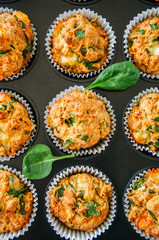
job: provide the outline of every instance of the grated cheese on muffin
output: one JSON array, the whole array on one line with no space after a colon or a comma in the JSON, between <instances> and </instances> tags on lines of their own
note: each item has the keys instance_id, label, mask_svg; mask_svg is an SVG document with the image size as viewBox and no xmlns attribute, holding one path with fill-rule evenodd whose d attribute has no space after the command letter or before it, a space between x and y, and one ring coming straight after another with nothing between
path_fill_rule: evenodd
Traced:
<instances>
[{"instance_id":1,"label":"grated cheese on muffin","mask_svg":"<svg viewBox=\"0 0 159 240\"><path fill-rule=\"evenodd\" d=\"M137 103L133 105L133 108L128 118L128 125L130 133L133 138L136 142L140 144L147 145L152 151L156 151L159 147L159 94L157 93L150 93L145 95L137 102Z\"/></svg>"},{"instance_id":2,"label":"grated cheese on muffin","mask_svg":"<svg viewBox=\"0 0 159 240\"><path fill-rule=\"evenodd\" d=\"M13 14L8 13L4 13L0 14L0 80L2 80L11 76L18 73L26 64L29 60L32 49L33 33L30 25L30 21L27 15L19 11L14 11Z\"/></svg>"},{"instance_id":3,"label":"grated cheese on muffin","mask_svg":"<svg viewBox=\"0 0 159 240\"><path fill-rule=\"evenodd\" d=\"M57 186L50 191L50 209L54 215L60 219L65 225L71 228L85 231L90 232L104 221L108 214L109 210L109 202L112 196L112 189L110 184L107 184L99 178L86 173L76 174L65 178L60 181Z\"/></svg>"},{"instance_id":4,"label":"grated cheese on muffin","mask_svg":"<svg viewBox=\"0 0 159 240\"><path fill-rule=\"evenodd\" d=\"M32 194L28 189L20 180L16 175L4 170L0 170L0 233L10 232L14 232L26 226L26 225L29 221L29 218L32 211L33 206L32 201L33 203L33 198Z\"/></svg>"},{"instance_id":5,"label":"grated cheese on muffin","mask_svg":"<svg viewBox=\"0 0 159 240\"><path fill-rule=\"evenodd\" d=\"M28 113L24 106L19 102L10 94L4 93L5 92L1 93L0 94L0 155L3 156L10 155L8 156L13 156L18 150L22 148L25 143L30 139L31 132L32 132L34 128L33 124L29 118Z\"/></svg>"},{"instance_id":6,"label":"grated cheese on muffin","mask_svg":"<svg viewBox=\"0 0 159 240\"><path fill-rule=\"evenodd\" d=\"M78 13L74 16L71 16L66 19L61 21L57 24L55 29L53 33L52 42L51 40L52 48L52 52L54 61L58 63L61 67L67 69L67 71L75 73L86 73L97 70L103 65L106 60L108 56L107 50L108 42L108 37L104 30L100 27L97 23L98 18L94 19L90 21L86 18L80 13Z\"/></svg>"},{"instance_id":7,"label":"grated cheese on muffin","mask_svg":"<svg viewBox=\"0 0 159 240\"><path fill-rule=\"evenodd\" d=\"M156 16L152 17L150 17L143 21L143 22L139 23L134 27L133 27L129 36L128 35L129 54L133 59L134 62L139 69L144 72L153 75L158 75L159 73L159 18Z\"/></svg>"},{"instance_id":8,"label":"grated cheese on muffin","mask_svg":"<svg viewBox=\"0 0 159 240\"><path fill-rule=\"evenodd\" d=\"M134 221L137 228L144 230L147 236L151 236L150 235L154 236L154 238L158 238L159 236L159 170L158 168L156 169L148 170L147 174L143 177L140 178L134 183L133 188L129 194L130 206L130 210L128 220L130 221Z\"/></svg>"},{"instance_id":9,"label":"grated cheese on muffin","mask_svg":"<svg viewBox=\"0 0 159 240\"><path fill-rule=\"evenodd\" d=\"M94 93L87 91L81 92L80 90L76 90L67 94L59 100L49 108L50 112L47 120L49 127L53 130L54 134L63 146L72 150L79 150L83 148L90 148L95 145L101 140L106 138L106 136L110 133L111 129L111 121L110 116L106 110L104 102L97 97Z\"/></svg>"}]
</instances>

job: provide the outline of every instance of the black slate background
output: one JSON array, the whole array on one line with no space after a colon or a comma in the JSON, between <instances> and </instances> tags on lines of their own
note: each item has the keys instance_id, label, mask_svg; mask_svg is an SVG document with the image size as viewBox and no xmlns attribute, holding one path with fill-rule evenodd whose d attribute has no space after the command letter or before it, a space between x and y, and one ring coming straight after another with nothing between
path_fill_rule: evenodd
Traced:
<instances>
[{"instance_id":1,"label":"black slate background","mask_svg":"<svg viewBox=\"0 0 159 240\"><path fill-rule=\"evenodd\" d=\"M122 201L123 193L126 185L130 178L139 170L148 166L159 166L159 162L151 160L141 156L132 149L127 142L124 136L122 128L122 116L126 105L132 97L136 95L141 91L151 87L158 87L159 83L154 83L140 79L136 85L124 91L107 91L96 89L99 94L108 97L114 107L117 120L117 128L115 137L110 147L94 158L77 158L58 161L53 164L53 168L51 174L46 178L41 180L33 181L38 193L39 202L37 215L34 222L25 235L18 238L20 240L56 240L61 239L49 225L45 216L44 198L45 194L45 189L49 181L54 175L65 167L79 165L83 164L97 168L109 176L115 186L118 199L118 211L113 225L103 234L96 239L102 240L137 240L142 239L132 228L125 217L123 210ZM45 53L44 40L48 27L57 16L65 11L81 8L84 7L67 3L62 0L20 0L16 2L8 4L0 4L0 7L6 7L25 12L30 18L38 32L39 44L39 53L36 61L32 69L24 76L16 80L8 82L0 82L0 89L5 88L15 88L27 94L33 101L39 114L40 124L38 134L34 144L42 143L47 145L52 149L54 156L59 154L51 144L46 137L43 118L45 107L52 98L61 91L70 86L79 85L87 86L89 83L72 82L63 78L53 71L49 65ZM124 30L126 26L132 18L142 11L154 6L151 4L147 4L138 0L100 0L93 4L83 6L89 8L101 15L109 21L117 37L116 51L114 63L123 61L122 52L122 39ZM25 153L9 161L4 162L3 165L8 165L21 169Z\"/></svg>"}]
</instances>

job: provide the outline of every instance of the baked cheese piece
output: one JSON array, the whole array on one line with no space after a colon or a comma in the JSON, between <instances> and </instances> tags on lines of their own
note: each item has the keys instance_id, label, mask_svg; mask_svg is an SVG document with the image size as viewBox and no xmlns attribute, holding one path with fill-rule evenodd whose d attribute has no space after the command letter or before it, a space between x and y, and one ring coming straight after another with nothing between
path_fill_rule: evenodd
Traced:
<instances>
[{"instance_id":1,"label":"baked cheese piece","mask_svg":"<svg viewBox=\"0 0 159 240\"><path fill-rule=\"evenodd\" d=\"M62 68L67 69L67 71L75 73L86 73L97 70L103 65L106 60L108 56L107 48L108 44L108 37L104 30L97 24L97 18L89 21L88 19L84 17L81 13L77 13L75 16L71 16L66 19L61 21L57 24L53 33L51 44L52 44L52 52L54 61L58 63Z\"/></svg>"},{"instance_id":2,"label":"baked cheese piece","mask_svg":"<svg viewBox=\"0 0 159 240\"><path fill-rule=\"evenodd\" d=\"M29 221L29 218L32 211L33 205L33 198L32 194L29 190L20 180L16 175L4 170L0 170L0 233L10 232L14 232L26 226L26 225Z\"/></svg>"},{"instance_id":3,"label":"baked cheese piece","mask_svg":"<svg viewBox=\"0 0 159 240\"><path fill-rule=\"evenodd\" d=\"M152 151L156 151L159 147L159 94L157 93L149 93L140 98L139 101L135 104L134 104L131 112L128 118L128 125L130 133L133 138L136 142L140 144L147 145Z\"/></svg>"},{"instance_id":4,"label":"baked cheese piece","mask_svg":"<svg viewBox=\"0 0 159 240\"><path fill-rule=\"evenodd\" d=\"M50 191L50 209L54 215L60 219L65 225L71 228L85 231L90 232L96 227L102 223L106 218L108 214L109 210L109 202L112 196L112 192L113 190L110 184L107 184L99 178L86 173L79 173L63 179L59 182L57 186Z\"/></svg>"},{"instance_id":5,"label":"baked cheese piece","mask_svg":"<svg viewBox=\"0 0 159 240\"><path fill-rule=\"evenodd\" d=\"M155 238L159 238L159 170L158 167L155 171L155 169L149 170L148 171L145 175L145 176L140 178L134 183L133 188L129 194L130 206L130 210L128 220L130 221L134 221L136 226L140 229L145 231L146 235L148 236L152 235Z\"/></svg>"},{"instance_id":6,"label":"baked cheese piece","mask_svg":"<svg viewBox=\"0 0 159 240\"><path fill-rule=\"evenodd\" d=\"M159 18L156 16L152 17L150 17L143 21L143 22L139 23L134 27L133 27L129 36L128 35L129 54L133 59L134 62L139 69L144 72L153 75L158 75L159 73Z\"/></svg>"},{"instance_id":7,"label":"baked cheese piece","mask_svg":"<svg viewBox=\"0 0 159 240\"><path fill-rule=\"evenodd\" d=\"M80 90L76 90L69 93L59 100L49 108L49 115L47 120L49 127L53 130L54 134L63 146L72 150L79 150L81 149L90 148L95 145L101 140L106 138L106 136L110 133L111 129L111 119L106 109L104 102L97 97L94 93L87 91L81 92Z\"/></svg>"},{"instance_id":8,"label":"baked cheese piece","mask_svg":"<svg viewBox=\"0 0 159 240\"><path fill-rule=\"evenodd\" d=\"M24 106L19 102L10 94L3 92L4 93L0 93L0 155L3 156L10 155L8 156L13 156L18 150L22 148L25 143L30 139L31 132L32 132L34 128L33 124L29 118L28 113Z\"/></svg>"},{"instance_id":9,"label":"baked cheese piece","mask_svg":"<svg viewBox=\"0 0 159 240\"><path fill-rule=\"evenodd\" d=\"M13 14L8 13L4 13L0 14L0 80L2 80L11 76L18 73L26 64L29 60L32 49L33 36L33 32L31 27L30 25L30 21L27 15L19 11L14 11Z\"/></svg>"}]
</instances>

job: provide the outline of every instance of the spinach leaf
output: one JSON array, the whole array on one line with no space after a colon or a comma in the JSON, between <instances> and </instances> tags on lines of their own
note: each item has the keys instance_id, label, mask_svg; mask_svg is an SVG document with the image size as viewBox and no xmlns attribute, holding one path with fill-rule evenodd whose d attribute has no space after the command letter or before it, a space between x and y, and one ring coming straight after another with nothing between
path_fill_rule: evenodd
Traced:
<instances>
[{"instance_id":1,"label":"spinach leaf","mask_svg":"<svg viewBox=\"0 0 159 240\"><path fill-rule=\"evenodd\" d=\"M85 56L86 56L87 52L86 48L81 47L80 50L82 55Z\"/></svg>"},{"instance_id":2,"label":"spinach leaf","mask_svg":"<svg viewBox=\"0 0 159 240\"><path fill-rule=\"evenodd\" d=\"M152 40L152 42L157 41L159 41L159 37L157 37L157 38Z\"/></svg>"},{"instance_id":3,"label":"spinach leaf","mask_svg":"<svg viewBox=\"0 0 159 240\"><path fill-rule=\"evenodd\" d=\"M85 31L82 29L78 29L75 33L75 37L79 38L80 39L84 38L85 36Z\"/></svg>"},{"instance_id":4,"label":"spinach leaf","mask_svg":"<svg viewBox=\"0 0 159 240\"><path fill-rule=\"evenodd\" d=\"M25 156L23 160L22 171L22 173L26 178L31 179L41 179L49 175L52 169L52 163L57 160L68 158L75 157L75 155L55 156L53 156L51 151L49 147L47 145L41 144L37 144L37 145L29 147L28 153Z\"/></svg>"},{"instance_id":5,"label":"spinach leaf","mask_svg":"<svg viewBox=\"0 0 159 240\"><path fill-rule=\"evenodd\" d=\"M87 208L86 213L87 217L91 216L95 216L99 215L99 213L96 209L95 205L91 205L85 200L86 205L87 203Z\"/></svg>"},{"instance_id":6,"label":"spinach leaf","mask_svg":"<svg viewBox=\"0 0 159 240\"><path fill-rule=\"evenodd\" d=\"M0 50L0 54L5 54L11 52L13 50Z\"/></svg>"},{"instance_id":7,"label":"spinach leaf","mask_svg":"<svg viewBox=\"0 0 159 240\"><path fill-rule=\"evenodd\" d=\"M146 180L145 177L141 177L143 178L139 178L134 184L133 188L135 191L139 188L144 185L144 181Z\"/></svg>"},{"instance_id":8,"label":"spinach leaf","mask_svg":"<svg viewBox=\"0 0 159 240\"><path fill-rule=\"evenodd\" d=\"M25 215L26 213L25 206L24 197L22 193L19 197L19 199L20 209L18 213L22 215Z\"/></svg>"},{"instance_id":9,"label":"spinach leaf","mask_svg":"<svg viewBox=\"0 0 159 240\"><path fill-rule=\"evenodd\" d=\"M90 70L95 70L98 69L94 66L92 66L92 62L91 62L87 60L85 60L84 63L86 68Z\"/></svg>"},{"instance_id":10,"label":"spinach leaf","mask_svg":"<svg viewBox=\"0 0 159 240\"><path fill-rule=\"evenodd\" d=\"M145 48L145 50L149 56L153 56L152 55L151 51L147 48Z\"/></svg>"},{"instance_id":11,"label":"spinach leaf","mask_svg":"<svg viewBox=\"0 0 159 240\"><path fill-rule=\"evenodd\" d=\"M72 141L68 139L68 140L65 141L64 146L65 148L69 146L72 142Z\"/></svg>"},{"instance_id":12,"label":"spinach leaf","mask_svg":"<svg viewBox=\"0 0 159 240\"><path fill-rule=\"evenodd\" d=\"M154 216L154 212L153 214L150 210L147 209L147 210L154 220L155 219L157 222L157 219L155 215Z\"/></svg>"},{"instance_id":13,"label":"spinach leaf","mask_svg":"<svg viewBox=\"0 0 159 240\"><path fill-rule=\"evenodd\" d=\"M86 143L89 137L88 135L81 138L81 140L85 141Z\"/></svg>"},{"instance_id":14,"label":"spinach leaf","mask_svg":"<svg viewBox=\"0 0 159 240\"><path fill-rule=\"evenodd\" d=\"M149 126L145 129L148 131L152 129L152 126Z\"/></svg>"},{"instance_id":15,"label":"spinach leaf","mask_svg":"<svg viewBox=\"0 0 159 240\"><path fill-rule=\"evenodd\" d=\"M136 30L136 32L137 32L141 35L143 35L145 32L145 30L141 29L143 30Z\"/></svg>"},{"instance_id":16,"label":"spinach leaf","mask_svg":"<svg viewBox=\"0 0 159 240\"><path fill-rule=\"evenodd\" d=\"M136 84L139 78L140 73L138 68L132 63L129 61L124 61L126 62L117 63L113 64L105 69L101 72L93 83L89 86L84 89L87 90L97 87L107 90L123 90L128 88Z\"/></svg>"},{"instance_id":17,"label":"spinach leaf","mask_svg":"<svg viewBox=\"0 0 159 240\"><path fill-rule=\"evenodd\" d=\"M158 29L158 25L156 24L150 24L151 29L153 30Z\"/></svg>"},{"instance_id":18,"label":"spinach leaf","mask_svg":"<svg viewBox=\"0 0 159 240\"><path fill-rule=\"evenodd\" d=\"M75 190L74 186L70 183L70 187L74 190Z\"/></svg>"},{"instance_id":19,"label":"spinach leaf","mask_svg":"<svg viewBox=\"0 0 159 240\"><path fill-rule=\"evenodd\" d=\"M155 125L155 131L159 133L159 126Z\"/></svg>"},{"instance_id":20,"label":"spinach leaf","mask_svg":"<svg viewBox=\"0 0 159 240\"><path fill-rule=\"evenodd\" d=\"M159 140L156 142L151 142L147 145L152 145L157 148L159 148Z\"/></svg>"},{"instance_id":21,"label":"spinach leaf","mask_svg":"<svg viewBox=\"0 0 159 240\"><path fill-rule=\"evenodd\" d=\"M58 188L55 192L54 196L57 197L62 197L65 190L64 187L60 187L62 188Z\"/></svg>"},{"instance_id":22,"label":"spinach leaf","mask_svg":"<svg viewBox=\"0 0 159 240\"><path fill-rule=\"evenodd\" d=\"M129 38L127 39L128 43L128 48L130 48L133 44L133 40L138 38L136 37L132 37L134 38Z\"/></svg>"},{"instance_id":23,"label":"spinach leaf","mask_svg":"<svg viewBox=\"0 0 159 240\"><path fill-rule=\"evenodd\" d=\"M14 189L10 188L11 189L7 192L9 195L13 195L13 197L18 197L20 194L25 192L28 188L29 187L26 187L20 190L17 190L13 188Z\"/></svg>"},{"instance_id":24,"label":"spinach leaf","mask_svg":"<svg viewBox=\"0 0 159 240\"><path fill-rule=\"evenodd\" d=\"M25 23L22 21L19 22L20 28L25 29Z\"/></svg>"}]
</instances>

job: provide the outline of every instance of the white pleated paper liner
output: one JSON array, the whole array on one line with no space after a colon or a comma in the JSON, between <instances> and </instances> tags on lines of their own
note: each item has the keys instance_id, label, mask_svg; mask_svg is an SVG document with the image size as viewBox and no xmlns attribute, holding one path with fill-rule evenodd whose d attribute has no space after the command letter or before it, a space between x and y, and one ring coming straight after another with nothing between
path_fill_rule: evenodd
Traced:
<instances>
[{"instance_id":1,"label":"white pleated paper liner","mask_svg":"<svg viewBox=\"0 0 159 240\"><path fill-rule=\"evenodd\" d=\"M37 33L35 28L33 24L31 22L30 25L32 29L34 38L33 39L32 51L28 62L27 63L17 74L13 74L13 75L7 78L5 78L1 81L9 81L17 79L22 76L30 70L34 63L36 59L38 43ZM11 9L13 8L10 9L6 7L7 8L0 7L0 14L4 13L8 13L13 14L13 13L15 10Z\"/></svg>"},{"instance_id":2,"label":"white pleated paper liner","mask_svg":"<svg viewBox=\"0 0 159 240\"><path fill-rule=\"evenodd\" d=\"M3 170L8 171L14 174L16 174L23 184L28 187L30 192L32 192L33 196L33 207L32 212L30 216L29 223L26 224L26 226L12 233L13 232L0 233L0 240L7 240L15 238L19 238L18 237L25 234L29 229L29 228L34 221L36 216L37 209L38 203L37 193L35 188L33 184L22 175L20 171L16 169L6 165L7 166L0 165L0 169Z\"/></svg>"},{"instance_id":3,"label":"white pleated paper liner","mask_svg":"<svg viewBox=\"0 0 159 240\"><path fill-rule=\"evenodd\" d=\"M82 79L86 81L86 79L92 80L93 76L94 77L107 67L111 62L113 60L114 54L115 49L116 37L109 22L107 22L105 18L102 18L102 16L89 9L82 8L84 9L73 10L69 10L67 13L66 11L62 14L61 14L53 21L48 30L46 34L45 43L46 54L50 65L57 73L61 75L65 78L73 81L82 80ZM106 33L108 37L108 45L107 49L108 53L108 57L105 62L103 66L99 69L98 70L83 74L76 74L72 72L70 72L60 66L54 61L51 49L52 49L51 41L52 37L52 35L57 24L61 21L73 15L76 15L78 12L85 16L87 19L92 20L90 19L98 18L98 24Z\"/></svg>"},{"instance_id":4,"label":"white pleated paper liner","mask_svg":"<svg viewBox=\"0 0 159 240\"><path fill-rule=\"evenodd\" d=\"M100 0L64 0L65 2L76 5L86 5L95 3Z\"/></svg>"},{"instance_id":5,"label":"white pleated paper liner","mask_svg":"<svg viewBox=\"0 0 159 240\"><path fill-rule=\"evenodd\" d=\"M156 152L151 151L149 147L146 145L138 144L131 136L130 131L129 133L128 121L129 115L133 108L133 104L134 104L141 98L145 95L149 93L159 93L159 91L157 87L153 88L152 88L144 90L141 92L139 92L137 96L136 96L132 99L130 101L127 105L124 112L123 117L123 128L126 138L128 141L128 142L133 149L137 151L136 152L143 156L148 158L152 160L159 160L159 150L155 151Z\"/></svg>"},{"instance_id":6,"label":"white pleated paper liner","mask_svg":"<svg viewBox=\"0 0 159 240\"><path fill-rule=\"evenodd\" d=\"M128 42L127 40L130 33L131 33L131 29L136 26L137 23L142 22L146 19L152 16L152 17L155 16L159 17L159 8L151 8L153 9L148 9L145 11L143 11L133 18L126 27L125 32L124 30L123 43L123 53L124 59L130 61L134 63L133 58L129 56ZM145 80L147 80L151 82L158 82L159 76L159 75L153 75L143 72L140 69L140 76Z\"/></svg>"},{"instance_id":7,"label":"white pleated paper liner","mask_svg":"<svg viewBox=\"0 0 159 240\"><path fill-rule=\"evenodd\" d=\"M38 115L33 103L32 102L31 100L25 97L22 96L25 94L21 94L16 91L7 89L7 91L5 88L1 89L0 88L0 93L4 93L3 92L10 94L19 102L24 106L28 113L29 118L33 124L34 125L34 129L32 131L30 136L30 140L25 143L22 148L15 153L14 156L8 156L10 155L4 156L0 155L0 162L9 161L9 160L18 156L26 151L31 143L34 141L37 134L38 126L37 127L38 121Z\"/></svg>"},{"instance_id":8,"label":"white pleated paper liner","mask_svg":"<svg viewBox=\"0 0 159 240\"><path fill-rule=\"evenodd\" d=\"M159 165L156 167L157 166L153 167L147 167L138 171L129 181L125 189L123 197L123 207L125 215L127 219L128 220L129 213L130 207L130 205L128 195L131 191L135 182L140 178L145 176L144 175L148 172L148 169L152 170L154 168L158 168L159 166ZM135 232L141 235L139 236L146 238L144 239L154 240L158 240L159 238L157 238L157 239L152 236L147 236L144 230L141 230L137 228L134 222L135 221L130 222L128 221L135 231L137 231Z\"/></svg>"},{"instance_id":9,"label":"white pleated paper liner","mask_svg":"<svg viewBox=\"0 0 159 240\"><path fill-rule=\"evenodd\" d=\"M98 94L92 91L89 92L92 92L101 100L105 103L106 109L110 116L112 124L110 133L107 136L104 140L102 140L97 144L93 147L88 149L83 149L78 151L67 149L64 148L62 144L58 141L52 130L47 122L47 119L49 115L49 110L46 108L44 115L44 120L46 131L53 144L55 144L56 147L62 151L68 154L73 154L76 156L83 156L94 155L98 153L100 153L107 148L111 141L113 136L114 136L116 128L116 117L113 109L109 100L106 99L106 97L103 98ZM84 91L84 87L75 85L74 87L69 87L69 89L65 89L65 90L56 95L56 97L52 99L48 106L50 107L54 104L61 98L65 96L67 94L76 90L77 89L83 92Z\"/></svg>"},{"instance_id":10,"label":"white pleated paper liner","mask_svg":"<svg viewBox=\"0 0 159 240\"><path fill-rule=\"evenodd\" d=\"M45 199L46 201L45 205L46 209L46 216L48 221L53 229L54 230L55 230L57 235L60 235L60 237L64 237L65 239L76 240L93 240L91 239L96 238L99 236L107 230L108 230L114 220L116 212L117 205L116 198L116 194L113 185L111 181L107 176L97 169L92 168L94 167L85 166L81 165L83 166L78 166L72 167L74 166L65 169L53 177L53 178L49 183L46 190L46 195ZM50 210L50 206L49 191L53 188L64 178L77 173L87 173L93 175L93 176L101 178L102 181L106 181L107 184L111 184L111 186L113 189L112 197L109 204L109 212L105 220L99 226L94 229L94 231L89 233L85 231L76 230L69 228L62 223L59 219L54 216Z\"/></svg>"}]
</instances>

